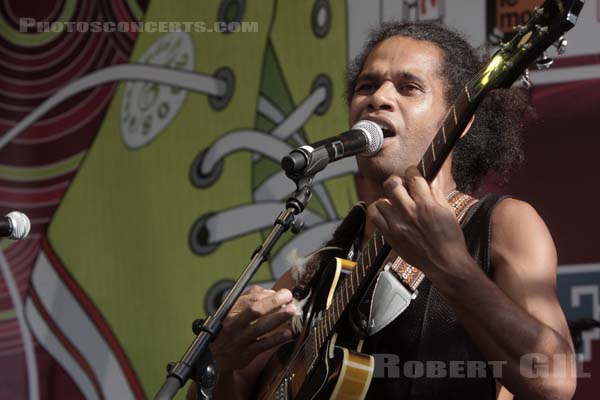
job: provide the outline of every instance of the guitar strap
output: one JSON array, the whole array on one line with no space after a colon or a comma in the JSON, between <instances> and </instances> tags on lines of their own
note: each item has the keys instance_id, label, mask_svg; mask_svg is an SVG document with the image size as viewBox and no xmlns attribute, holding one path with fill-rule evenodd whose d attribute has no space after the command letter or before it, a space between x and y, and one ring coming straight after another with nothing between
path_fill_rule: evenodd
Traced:
<instances>
[{"instance_id":1,"label":"guitar strap","mask_svg":"<svg viewBox=\"0 0 600 400\"><path fill-rule=\"evenodd\" d=\"M398 256L394 261L385 265L383 270L378 276L373 287L372 294L368 291L365 297L369 301L361 301L357 311L361 320L368 321L366 335L369 336L378 332L390 323L402 313L418 295L418 287L425 277L424 273L418 268L409 264ZM452 191L447 198L455 213L457 219L463 227L468 221L467 214L477 202L475 198L457 191ZM474 213L468 213L470 217Z\"/></svg>"}]
</instances>

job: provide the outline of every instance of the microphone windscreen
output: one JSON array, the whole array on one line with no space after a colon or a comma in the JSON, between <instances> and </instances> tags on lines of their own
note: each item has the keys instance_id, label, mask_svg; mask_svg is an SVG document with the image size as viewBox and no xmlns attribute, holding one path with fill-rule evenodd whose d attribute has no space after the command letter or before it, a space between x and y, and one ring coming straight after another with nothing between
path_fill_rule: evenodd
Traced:
<instances>
[{"instance_id":1,"label":"microphone windscreen","mask_svg":"<svg viewBox=\"0 0 600 400\"><path fill-rule=\"evenodd\" d=\"M12 232L10 238L16 240L22 239L26 237L30 232L31 224L29 218L25 214L16 211L12 211L5 216L10 219L12 224Z\"/></svg>"},{"instance_id":2,"label":"microphone windscreen","mask_svg":"<svg viewBox=\"0 0 600 400\"><path fill-rule=\"evenodd\" d=\"M384 137L382 129L377 123L367 120L362 120L353 125L352 130L357 129L361 130L367 134L368 140L368 146L366 151L360 154L364 156L368 156L376 154L381 148L383 143Z\"/></svg>"}]
</instances>

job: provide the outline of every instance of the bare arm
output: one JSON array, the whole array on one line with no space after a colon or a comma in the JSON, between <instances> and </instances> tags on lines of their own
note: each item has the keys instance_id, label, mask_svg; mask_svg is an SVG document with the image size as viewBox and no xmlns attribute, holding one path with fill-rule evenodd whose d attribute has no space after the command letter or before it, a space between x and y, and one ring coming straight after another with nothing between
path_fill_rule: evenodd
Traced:
<instances>
[{"instance_id":1,"label":"bare arm","mask_svg":"<svg viewBox=\"0 0 600 400\"><path fill-rule=\"evenodd\" d=\"M556 376L546 379L530 379L528 384L538 386L561 386L565 398L570 398L575 387L576 368L574 364L574 349L566 321L556 295L556 270L557 260L555 247L546 226L535 210L526 203L508 198L500 204L493 214L491 261L495 268L494 281L504 294L524 311L530 320L530 325L521 328L530 331L523 335L523 339L530 337L531 345L536 351L550 358L547 366L548 372L554 372ZM564 364L562 359L558 358L555 364L551 358L555 355L565 355L567 359ZM518 354L519 349L513 349L513 357ZM506 379L506 384L510 385L510 379ZM522 334L517 330L516 335Z\"/></svg>"},{"instance_id":2,"label":"bare arm","mask_svg":"<svg viewBox=\"0 0 600 400\"><path fill-rule=\"evenodd\" d=\"M500 382L511 392L522 398L564 399L571 398L575 388L575 371L572 345L564 315L556 297L556 254L553 243L544 223L534 210L526 203L509 199L499 205L493 216L492 263L495 269L494 283L490 281L470 258L461 260L459 256L453 269L467 272L456 277L439 276L435 283L455 309L465 327L486 358L490 360L506 361ZM537 369L530 369L535 358L540 363ZM561 356L554 362L554 355Z\"/></svg>"}]
</instances>

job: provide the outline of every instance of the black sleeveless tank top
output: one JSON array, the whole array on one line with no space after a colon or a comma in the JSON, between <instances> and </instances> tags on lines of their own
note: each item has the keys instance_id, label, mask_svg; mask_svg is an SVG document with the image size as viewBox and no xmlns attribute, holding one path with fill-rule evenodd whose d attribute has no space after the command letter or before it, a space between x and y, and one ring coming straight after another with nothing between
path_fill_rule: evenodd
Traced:
<instances>
[{"instance_id":1,"label":"black sleeveless tank top","mask_svg":"<svg viewBox=\"0 0 600 400\"><path fill-rule=\"evenodd\" d=\"M436 400L441 399L495 399L495 380L487 363L464 329L453 310L427 278L419 286L419 294L402 314L381 331L365 339L362 352L375 355L377 367L367 395L368 399ZM470 209L462 226L469 252L489 278L494 276L490 262L491 218L493 208L504 198L496 195L489 195L484 197Z\"/></svg>"}]
</instances>

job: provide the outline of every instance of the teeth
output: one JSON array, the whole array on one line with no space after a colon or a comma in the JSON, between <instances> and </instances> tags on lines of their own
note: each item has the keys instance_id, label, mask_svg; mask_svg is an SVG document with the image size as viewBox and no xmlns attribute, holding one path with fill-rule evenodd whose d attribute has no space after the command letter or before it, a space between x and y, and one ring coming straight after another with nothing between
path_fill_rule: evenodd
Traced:
<instances>
[{"instance_id":1,"label":"teeth","mask_svg":"<svg viewBox=\"0 0 600 400\"><path fill-rule=\"evenodd\" d=\"M388 123L384 121L375 120L369 119L367 116L366 120L376 123L382 130L383 132L383 136L387 138L387 137L391 137L395 136L395 133L393 129Z\"/></svg>"},{"instance_id":2,"label":"teeth","mask_svg":"<svg viewBox=\"0 0 600 400\"><path fill-rule=\"evenodd\" d=\"M384 137L390 137L394 135L393 132L393 131L387 123L377 122L377 124L381 127L382 131L383 129Z\"/></svg>"},{"instance_id":3,"label":"teeth","mask_svg":"<svg viewBox=\"0 0 600 400\"><path fill-rule=\"evenodd\" d=\"M375 122L379 125L381 129L385 129L390 130L392 129L388 126L388 124L384 122L374 121Z\"/></svg>"}]
</instances>

